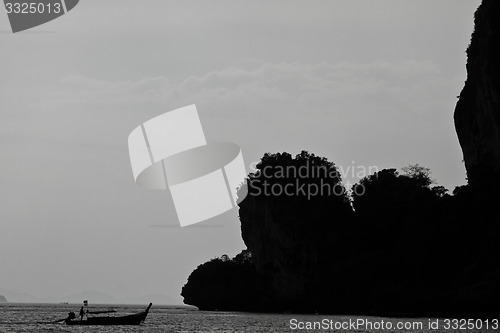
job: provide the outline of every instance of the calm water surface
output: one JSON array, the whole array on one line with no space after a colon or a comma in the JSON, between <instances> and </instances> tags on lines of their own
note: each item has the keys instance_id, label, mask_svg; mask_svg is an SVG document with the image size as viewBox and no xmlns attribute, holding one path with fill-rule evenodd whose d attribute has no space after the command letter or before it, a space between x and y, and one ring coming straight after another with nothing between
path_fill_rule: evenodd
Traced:
<instances>
[{"instance_id":1,"label":"calm water surface","mask_svg":"<svg viewBox=\"0 0 500 333\"><path fill-rule=\"evenodd\" d=\"M429 329L429 319L398 319L390 318L320 315L268 314L262 314L231 312L211 312L199 311L193 308L178 306L153 306L144 324L137 326L84 326L80 327L72 326L67 326L63 323L49 323L66 317L69 311L78 312L80 304L12 304L0 304L0 332L142 332L146 333L151 332L342 332L423 332L427 333L448 332L499 332L498 329L456 329L443 329L444 322L440 320L438 329ZM374 325L380 324L383 320L386 326L389 321L393 325L392 329L383 328L335 329L298 329L299 325L310 325L314 322L328 322L332 325L356 321L362 319ZM107 306L97 305L90 310L103 310L111 308L117 310L117 315L139 312L145 309L146 305L142 306L132 305L117 305ZM423 328L395 329L398 322L408 325L418 325L417 322L422 323Z\"/></svg>"}]
</instances>

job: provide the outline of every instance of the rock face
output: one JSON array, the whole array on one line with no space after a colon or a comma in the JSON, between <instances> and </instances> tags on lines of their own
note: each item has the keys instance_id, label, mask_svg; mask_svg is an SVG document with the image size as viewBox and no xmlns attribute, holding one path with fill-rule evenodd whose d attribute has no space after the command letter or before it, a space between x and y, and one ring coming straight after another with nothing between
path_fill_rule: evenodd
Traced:
<instances>
[{"instance_id":1,"label":"rock face","mask_svg":"<svg viewBox=\"0 0 500 333\"><path fill-rule=\"evenodd\" d=\"M475 29L472 35L470 46L467 50L467 79L456 106L454 116L455 126L463 154L470 185L483 185L500 175L500 18L500 0L484 0L475 14Z\"/></svg>"},{"instance_id":2,"label":"rock face","mask_svg":"<svg viewBox=\"0 0 500 333\"><path fill-rule=\"evenodd\" d=\"M468 288L462 288L468 292L463 294L463 300L472 299L478 302L494 304L494 299L500 298L500 268L488 263L500 260L500 246L498 240L500 233L500 213L497 207L500 200L500 193L498 189L500 184L500 0L483 0L476 12L474 20L475 26L467 52L467 79L456 106L454 117L456 130L463 153L470 189L470 206L466 214L474 225L475 236L474 241L480 251L471 261L470 269L464 272L461 281L476 281Z\"/></svg>"},{"instance_id":3,"label":"rock face","mask_svg":"<svg viewBox=\"0 0 500 333\"><path fill-rule=\"evenodd\" d=\"M307 186L322 182L329 185L337 184L340 191L340 179L336 177L334 165L313 155L303 152L294 159L287 153L270 155L265 155L261 164L260 175L250 176L253 185L249 186L248 196L240 204L240 216L243 240L254 256L257 271L270 279L278 304L287 304L289 310L304 310L323 303L317 299L325 294L323 278L332 267L323 263L329 262L330 249L339 248L342 242L337 236L350 219L353 213L346 196L315 196L308 199L300 189L301 184L294 183L289 174L280 178L280 166L302 169L304 174L313 174L316 166L323 166L332 172L330 178L307 180ZM270 196L265 194L266 184L268 189L287 189L291 195ZM304 181L297 176L296 181Z\"/></svg>"},{"instance_id":4,"label":"rock face","mask_svg":"<svg viewBox=\"0 0 500 333\"><path fill-rule=\"evenodd\" d=\"M2 295L0 295L0 303L7 303L8 302L6 298Z\"/></svg>"}]
</instances>

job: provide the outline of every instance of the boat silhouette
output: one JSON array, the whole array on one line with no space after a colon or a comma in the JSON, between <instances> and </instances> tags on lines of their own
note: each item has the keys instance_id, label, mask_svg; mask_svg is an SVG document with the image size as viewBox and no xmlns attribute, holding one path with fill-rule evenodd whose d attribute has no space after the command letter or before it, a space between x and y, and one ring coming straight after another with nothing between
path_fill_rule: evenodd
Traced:
<instances>
[{"instance_id":1,"label":"boat silhouette","mask_svg":"<svg viewBox=\"0 0 500 333\"><path fill-rule=\"evenodd\" d=\"M68 317L63 321L68 325L138 325L144 322L151 307L153 303L150 303L145 311L134 314L122 316L88 316L92 312L88 312L87 317L85 320L81 319L77 319L75 313L73 312L68 313ZM115 311L103 311L97 313L104 313L113 312Z\"/></svg>"}]
</instances>

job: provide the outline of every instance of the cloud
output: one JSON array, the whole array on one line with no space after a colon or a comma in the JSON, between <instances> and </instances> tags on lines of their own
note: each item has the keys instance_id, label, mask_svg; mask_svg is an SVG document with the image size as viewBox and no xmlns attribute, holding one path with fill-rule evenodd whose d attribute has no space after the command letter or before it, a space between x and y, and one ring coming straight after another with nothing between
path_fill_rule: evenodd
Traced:
<instances>
[{"instance_id":1,"label":"cloud","mask_svg":"<svg viewBox=\"0 0 500 333\"><path fill-rule=\"evenodd\" d=\"M77 103L98 106L106 106L111 109L150 108L171 108L193 103L208 107L215 112L224 112L226 108L242 107L250 112L260 112L265 109L268 116L281 115L280 109L293 110L299 112L346 112L367 113L391 111L396 112L408 111L420 115L431 112L432 108L454 95L448 87L454 78L446 78L436 65L431 62L410 61L401 63L391 63L378 61L370 63L355 63L343 62L335 64L324 62L310 65L294 63L266 63L253 70L233 67L189 77L178 83L173 83L164 77L151 77L133 81L109 81L79 76L68 77L60 81L48 103ZM272 110L273 106L280 107Z\"/></svg>"},{"instance_id":2,"label":"cloud","mask_svg":"<svg viewBox=\"0 0 500 333\"><path fill-rule=\"evenodd\" d=\"M460 163L460 153L453 128L452 115L457 93L463 84L459 78L446 76L437 65L429 61L408 61L395 63L376 61L368 63L341 62L337 63L322 62L314 64L288 63L262 63L251 68L231 67L185 78L177 83L162 76L150 77L134 80L107 80L84 76L65 77L52 85L48 85L30 97L32 119L9 120L9 128L24 128L16 133L29 130L42 137L50 133L54 140L85 141L100 145L123 146L130 131L144 121L169 110L191 104L197 104L208 141L224 140L239 143L249 161L258 159L265 151L287 150L293 152L306 149L329 157L338 163L350 165L353 160L365 160L364 164L397 167L417 161L432 167L427 161L441 161L443 153L457 155L440 173L447 174L453 163Z\"/></svg>"}]
</instances>

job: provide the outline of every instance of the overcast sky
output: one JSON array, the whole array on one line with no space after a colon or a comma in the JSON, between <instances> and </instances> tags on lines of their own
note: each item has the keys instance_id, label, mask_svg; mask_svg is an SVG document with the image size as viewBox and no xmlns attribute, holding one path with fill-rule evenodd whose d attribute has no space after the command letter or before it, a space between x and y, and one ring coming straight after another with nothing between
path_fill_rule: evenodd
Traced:
<instances>
[{"instance_id":1,"label":"overcast sky","mask_svg":"<svg viewBox=\"0 0 500 333\"><path fill-rule=\"evenodd\" d=\"M179 293L190 272L201 263L226 253L232 257L243 249L236 210L190 228L180 228L169 192L142 189L134 183L126 143L129 133L143 121L178 107L196 103L207 141L228 141L240 144L247 166L267 152L287 151L296 155L302 148L328 158L347 171L375 166L380 169L418 163L431 168L434 179L449 189L465 183L465 172L453 122L453 110L465 79L466 50L473 27L473 14L480 0L436 0L218 1L180 1L83 0L69 13L53 21L22 33L11 34L6 13L0 15L0 288L27 292L40 297L98 290L120 298L154 293L167 295L181 303ZM357 181L350 173L345 180Z\"/></svg>"}]
</instances>

